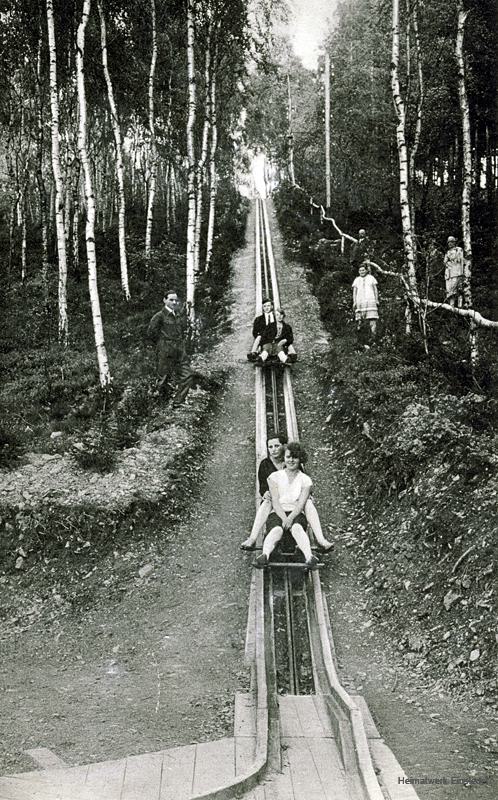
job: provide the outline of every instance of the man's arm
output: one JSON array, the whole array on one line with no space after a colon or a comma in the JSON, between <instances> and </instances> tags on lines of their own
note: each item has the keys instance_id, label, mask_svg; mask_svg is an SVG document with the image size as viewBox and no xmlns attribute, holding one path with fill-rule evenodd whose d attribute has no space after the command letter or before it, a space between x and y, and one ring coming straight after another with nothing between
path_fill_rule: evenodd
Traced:
<instances>
[{"instance_id":1,"label":"man's arm","mask_svg":"<svg viewBox=\"0 0 498 800\"><path fill-rule=\"evenodd\" d=\"M159 337L160 332L161 328L162 316L162 312L157 312L152 318L149 324L146 335L148 339L155 343L156 343Z\"/></svg>"}]
</instances>

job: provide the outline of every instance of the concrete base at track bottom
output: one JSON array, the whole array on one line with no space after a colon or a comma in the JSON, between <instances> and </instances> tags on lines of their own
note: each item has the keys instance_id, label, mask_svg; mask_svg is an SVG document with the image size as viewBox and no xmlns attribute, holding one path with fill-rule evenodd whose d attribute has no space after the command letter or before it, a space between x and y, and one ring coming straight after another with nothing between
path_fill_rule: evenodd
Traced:
<instances>
[{"instance_id":1,"label":"concrete base at track bottom","mask_svg":"<svg viewBox=\"0 0 498 800\"><path fill-rule=\"evenodd\" d=\"M238 693L236 697L234 737L76 767L63 766L0 778L0 800L188 800L227 787L225 798L233 797L229 788L239 776L249 773L255 758L255 718L251 695ZM360 796L348 779L330 723L324 699L318 695L279 696L282 757L282 772L266 774L260 784L242 796L248 800L359 800ZM373 761L383 790L387 800L417 800L412 787L398 782L404 772L378 732L363 699L358 696L353 698L362 713Z\"/></svg>"}]
</instances>

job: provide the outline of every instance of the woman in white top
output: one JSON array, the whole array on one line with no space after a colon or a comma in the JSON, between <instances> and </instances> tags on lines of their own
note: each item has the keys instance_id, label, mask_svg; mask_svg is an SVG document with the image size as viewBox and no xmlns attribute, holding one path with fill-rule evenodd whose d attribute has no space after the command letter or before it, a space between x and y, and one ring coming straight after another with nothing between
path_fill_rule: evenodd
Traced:
<instances>
[{"instance_id":1,"label":"woman in white top","mask_svg":"<svg viewBox=\"0 0 498 800\"><path fill-rule=\"evenodd\" d=\"M291 442L286 446L284 458L285 468L272 473L268 478L268 483L271 495L273 511L268 517L267 526L268 533L264 541L262 554L255 560L254 565L263 569L268 563L268 559L278 542L282 538L284 531L289 530L298 547L305 557L306 565L311 569L317 568L318 560L312 553L309 539L306 533L307 521L303 512L312 487L312 479L299 468L306 462L306 453L299 443Z\"/></svg>"},{"instance_id":2,"label":"woman in white top","mask_svg":"<svg viewBox=\"0 0 498 800\"><path fill-rule=\"evenodd\" d=\"M369 321L368 322L373 340L376 334L377 321L379 316L378 311L378 301L377 280L367 270L366 266L360 264L359 271L359 275L355 279L352 285L353 291L353 307L357 324L358 332L361 328L363 320Z\"/></svg>"}]
</instances>

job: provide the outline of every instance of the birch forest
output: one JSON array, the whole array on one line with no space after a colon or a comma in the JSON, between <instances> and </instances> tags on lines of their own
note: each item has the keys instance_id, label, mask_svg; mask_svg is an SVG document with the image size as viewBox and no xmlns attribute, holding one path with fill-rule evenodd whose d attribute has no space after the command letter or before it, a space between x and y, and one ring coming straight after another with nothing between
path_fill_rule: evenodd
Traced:
<instances>
[{"instance_id":1,"label":"birch forest","mask_svg":"<svg viewBox=\"0 0 498 800\"><path fill-rule=\"evenodd\" d=\"M345 702L309 705L308 684L330 691L321 678L337 653L337 673L354 699L371 703L368 741L401 782L384 748L393 736L406 775L449 776L442 800L491 800L498 775L497 487L498 351L498 10L494 0L0 0L0 696L0 783L40 764L61 775L67 765L91 784L102 763L141 755L166 782L211 752L209 775L222 779L213 742L219 738L238 782L254 731L278 736L277 703L287 692L269 674L304 670L311 683L289 680L289 697L301 687L303 704L286 705L294 734L268 748L268 764L282 751L283 783L296 746L309 767L313 759L301 723L323 732L324 755L342 724L323 727L321 708L346 710ZM304 464L313 485L313 556L263 551L264 482L255 487L255 472L270 440L265 470ZM342 751L326 764L339 789L298 774L295 797L340 793L352 757ZM301 475L292 520L309 546L300 522L310 490ZM257 796L284 796L257 766L265 785L247 784ZM135 759L128 759L130 785L145 786ZM265 292L275 301L275 318L259 316ZM299 438L310 459L283 445L287 435ZM302 626L303 637L284 633L291 616ZM298 661L291 653L301 638L312 645ZM441 787L426 784L419 798L433 800ZM354 795L370 772L343 785ZM202 780L190 778L186 793L205 791ZM255 695L254 680L268 677L268 689ZM130 796L113 771L111 779L121 797ZM317 41L310 60L298 48ZM273 640L289 654L278 662ZM264 593L273 585L280 610ZM328 649L315 660L323 633ZM321 605L308 605L318 585ZM178 747L158 761L153 752ZM351 705L353 728L362 715ZM329 649L329 626L339 644Z\"/></svg>"}]
</instances>

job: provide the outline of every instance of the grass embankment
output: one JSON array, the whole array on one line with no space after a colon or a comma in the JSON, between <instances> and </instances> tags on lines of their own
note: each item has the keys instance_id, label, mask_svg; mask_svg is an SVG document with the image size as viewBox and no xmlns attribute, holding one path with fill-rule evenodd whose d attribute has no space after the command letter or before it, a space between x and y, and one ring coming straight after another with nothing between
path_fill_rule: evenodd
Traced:
<instances>
[{"instance_id":1,"label":"grass embankment","mask_svg":"<svg viewBox=\"0 0 498 800\"><path fill-rule=\"evenodd\" d=\"M184 297L184 260L180 225L177 238L158 243L146 278L142 246L130 235L129 258L132 298L127 304L121 295L115 230L99 240L100 267L99 282L104 328L113 381L111 390L104 393L99 386L86 280L70 275L69 302L70 342L65 349L54 342L56 321L54 306L45 309L41 284L32 262L26 283L6 285L2 334L2 366L5 377L0 393L0 581L3 585L3 619L15 618L20 627L35 619L45 599L56 597L56 605L83 606L102 586L101 566L108 562L105 591L119 585L124 572L136 574L141 559L140 544L162 547L167 540L166 530L185 512L199 484L196 461L208 435L216 391L194 390L185 407L174 412L155 395L154 352L144 337L151 315L161 308L164 291L173 286ZM202 326L201 344L205 353L226 327L226 290L229 282L231 253L243 242L245 209L235 194L226 193L220 204L219 233L216 238L212 270L200 280L198 295ZM50 281L50 298L56 297L56 273ZM40 606L31 606L27 596L37 592Z\"/></svg>"},{"instance_id":2,"label":"grass embankment","mask_svg":"<svg viewBox=\"0 0 498 800\"><path fill-rule=\"evenodd\" d=\"M496 366L492 361L493 333L481 334L481 363L473 375L468 362L468 328L461 320L432 317L428 333L429 357L417 331L408 339L403 332L404 301L398 286L379 276L381 322L377 342L368 349L357 339L351 306L351 286L354 276L347 256L331 245L314 218L310 218L297 194L283 190L277 200L280 221L288 246L308 267L307 274L319 301L323 322L332 335L330 352L323 365L328 405L326 435L334 442L336 457L343 464L355 512L354 525L343 532L343 543L352 550L373 616L392 618L392 631L408 665L429 678L437 679L457 693L470 690L496 709L498 682L498 631L496 627L497 485L498 445L493 428L497 417ZM490 305L482 284L482 301L478 309Z\"/></svg>"}]
</instances>

